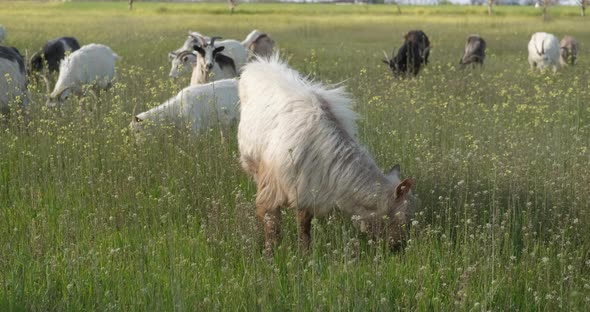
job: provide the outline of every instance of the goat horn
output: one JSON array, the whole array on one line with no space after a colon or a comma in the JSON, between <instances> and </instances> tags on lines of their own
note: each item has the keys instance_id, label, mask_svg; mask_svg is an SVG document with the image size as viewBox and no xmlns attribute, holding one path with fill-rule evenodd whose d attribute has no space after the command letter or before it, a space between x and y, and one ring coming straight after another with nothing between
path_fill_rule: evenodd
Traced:
<instances>
[{"instance_id":1,"label":"goat horn","mask_svg":"<svg viewBox=\"0 0 590 312\"><path fill-rule=\"evenodd\" d=\"M222 37L214 36L215 37L211 37L210 41L210 45L213 46L214 46L215 41L218 39L222 39Z\"/></svg>"},{"instance_id":2,"label":"goat horn","mask_svg":"<svg viewBox=\"0 0 590 312\"><path fill-rule=\"evenodd\" d=\"M204 46L206 43L203 37L202 36L196 35L199 33L194 33L191 31L188 32L188 37L191 38L195 39L200 46Z\"/></svg>"},{"instance_id":3,"label":"goat horn","mask_svg":"<svg viewBox=\"0 0 590 312\"><path fill-rule=\"evenodd\" d=\"M25 72L28 72L30 70L29 65L29 56L28 49L25 49L25 63L24 61L25 67Z\"/></svg>"},{"instance_id":4,"label":"goat horn","mask_svg":"<svg viewBox=\"0 0 590 312\"><path fill-rule=\"evenodd\" d=\"M138 119L136 114L136 110L137 104L136 102L133 108L132 115L132 122L137 122L137 118Z\"/></svg>"},{"instance_id":5,"label":"goat horn","mask_svg":"<svg viewBox=\"0 0 590 312\"><path fill-rule=\"evenodd\" d=\"M385 57L385 60L389 60L389 57L385 51L383 49L383 53Z\"/></svg>"},{"instance_id":6,"label":"goat horn","mask_svg":"<svg viewBox=\"0 0 590 312\"><path fill-rule=\"evenodd\" d=\"M539 51L535 43L534 45L535 49L538 55L542 55Z\"/></svg>"},{"instance_id":7,"label":"goat horn","mask_svg":"<svg viewBox=\"0 0 590 312\"><path fill-rule=\"evenodd\" d=\"M50 93L51 95L51 88L49 80L45 74L39 73L38 74L44 81L48 96Z\"/></svg>"}]
</instances>

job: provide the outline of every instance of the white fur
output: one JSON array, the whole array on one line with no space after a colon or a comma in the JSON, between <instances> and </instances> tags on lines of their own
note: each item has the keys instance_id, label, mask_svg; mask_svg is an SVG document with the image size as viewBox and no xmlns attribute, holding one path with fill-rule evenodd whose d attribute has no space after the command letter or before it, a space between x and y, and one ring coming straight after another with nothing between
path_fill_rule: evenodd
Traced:
<instances>
[{"instance_id":1,"label":"white fur","mask_svg":"<svg viewBox=\"0 0 590 312\"><path fill-rule=\"evenodd\" d=\"M90 44L84 46L70 54L60 63L59 77L53 91L50 95L50 100L49 104L60 103L71 94L82 95L84 85L91 85L96 89L108 89L115 77L115 63L120 57L107 46L99 44Z\"/></svg>"},{"instance_id":2,"label":"white fur","mask_svg":"<svg viewBox=\"0 0 590 312\"><path fill-rule=\"evenodd\" d=\"M28 96L26 86L26 75L20 71L19 64L15 61L11 61L7 59L0 59L0 113L8 113L9 107L9 103L13 101L18 97L20 97L22 106L27 106Z\"/></svg>"},{"instance_id":3,"label":"white fur","mask_svg":"<svg viewBox=\"0 0 590 312\"><path fill-rule=\"evenodd\" d=\"M529 64L532 70L536 67L542 70L551 66L555 72L560 65L560 44L558 39L554 35L543 32L537 32L532 35L528 45L528 50L529 54L528 59Z\"/></svg>"},{"instance_id":4,"label":"white fur","mask_svg":"<svg viewBox=\"0 0 590 312\"><path fill-rule=\"evenodd\" d=\"M256 179L258 185L257 202L261 200L278 206L288 204L310 211L314 216L323 216L335 208L351 215L357 215L362 218L383 215L391 210L394 190L400 182L397 170L387 177L356 139L356 115L351 109L352 101L343 87L328 88L318 83L313 83L300 76L298 72L290 68L275 55L268 60L260 58L244 67L239 86L241 105L241 113L238 131L238 141L242 167ZM266 190L259 189L261 184L265 186Z\"/></svg>"},{"instance_id":5,"label":"white fur","mask_svg":"<svg viewBox=\"0 0 590 312\"><path fill-rule=\"evenodd\" d=\"M168 100L159 106L137 115L131 126L136 132L141 132L145 123L150 122L157 123L170 122L178 126L190 124L194 132L197 133L201 130L219 124L223 127L228 127L238 119L238 104L239 100L237 91L238 83L236 79L228 79L197 86L191 86L184 89L174 97Z\"/></svg>"}]
</instances>

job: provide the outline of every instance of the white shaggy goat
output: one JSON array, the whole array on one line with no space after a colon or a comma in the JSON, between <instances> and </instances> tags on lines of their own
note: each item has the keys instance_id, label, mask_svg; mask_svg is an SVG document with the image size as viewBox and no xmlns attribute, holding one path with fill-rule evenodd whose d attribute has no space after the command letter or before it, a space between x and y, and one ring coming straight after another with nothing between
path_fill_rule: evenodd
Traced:
<instances>
[{"instance_id":1,"label":"white shaggy goat","mask_svg":"<svg viewBox=\"0 0 590 312\"><path fill-rule=\"evenodd\" d=\"M308 81L286 65L276 55L267 60L260 58L246 65L240 79L239 89L241 105L241 114L238 129L238 140L241 164L244 170L254 178L257 184L256 213L264 228L265 234L265 253L271 254L280 234L281 207L289 206L297 209L301 243L306 249L311 241L310 228L312 218L324 216L335 209L359 218L369 220L385 216L389 217L388 225L389 233L388 242L393 249L399 247L405 238L403 226L407 223L413 209L413 198L410 191L414 183L410 178L400 182L398 166L388 174L383 173L372 158L356 140L355 114L351 109L352 101L342 87L331 89Z\"/></svg>"},{"instance_id":2,"label":"white shaggy goat","mask_svg":"<svg viewBox=\"0 0 590 312\"><path fill-rule=\"evenodd\" d=\"M275 43L273 39L267 34L255 29L251 32L248 35L245 39L241 44L249 51L249 58L251 59L257 56L269 57L273 54L274 48Z\"/></svg>"},{"instance_id":3,"label":"white shaggy goat","mask_svg":"<svg viewBox=\"0 0 590 312\"><path fill-rule=\"evenodd\" d=\"M144 125L149 122L156 124L168 122L178 126L189 124L195 133L220 123L222 129L228 127L237 121L239 112L238 104L239 100L238 93L238 83L236 79L225 79L202 85L188 87L179 92L176 96L170 99L158 106L135 116L130 126L136 134L140 134L144 129Z\"/></svg>"},{"instance_id":4,"label":"white shaggy goat","mask_svg":"<svg viewBox=\"0 0 590 312\"><path fill-rule=\"evenodd\" d=\"M560 62L563 67L569 64L575 65L577 61L579 46L576 39L571 36L567 35L560 41Z\"/></svg>"},{"instance_id":5,"label":"white shaggy goat","mask_svg":"<svg viewBox=\"0 0 590 312\"><path fill-rule=\"evenodd\" d=\"M84 87L89 85L93 87L94 91L98 91L102 89L107 89L111 86L115 76L115 63L120 57L107 46L99 44L90 44L82 47L69 55L60 63L59 76L58 80L48 99L47 105L52 106L63 103L71 94L82 96L85 90Z\"/></svg>"},{"instance_id":6,"label":"white shaggy goat","mask_svg":"<svg viewBox=\"0 0 590 312\"><path fill-rule=\"evenodd\" d=\"M0 46L0 115L7 115L9 112L10 103L16 101L23 106L26 107L28 99L26 84L27 84L25 66L25 62L22 56L16 48L10 47Z\"/></svg>"},{"instance_id":7,"label":"white shaggy goat","mask_svg":"<svg viewBox=\"0 0 590 312\"><path fill-rule=\"evenodd\" d=\"M554 35L543 32L537 32L532 35L528 45L528 53L529 51L528 61L531 69L538 68L542 70L548 67L552 67L555 73L560 65L560 47L559 40Z\"/></svg>"}]
</instances>

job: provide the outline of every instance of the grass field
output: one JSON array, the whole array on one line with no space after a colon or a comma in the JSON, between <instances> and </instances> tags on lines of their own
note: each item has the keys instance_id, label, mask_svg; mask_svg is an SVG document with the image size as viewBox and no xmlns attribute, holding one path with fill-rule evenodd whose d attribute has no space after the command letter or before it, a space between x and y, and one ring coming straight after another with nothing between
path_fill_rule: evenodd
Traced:
<instances>
[{"instance_id":1,"label":"grass field","mask_svg":"<svg viewBox=\"0 0 590 312\"><path fill-rule=\"evenodd\" d=\"M306 311L479 310L504 311L586 311L590 305L590 48L590 23L573 8L554 8L552 21L544 23L533 8L497 8L498 16L486 17L484 7L402 7L402 16L391 6L367 6L244 4L230 17L225 5L136 3L136 10L128 13L125 3L8 3L2 3L0 21L8 30L7 44L32 53L47 39L72 34L83 43L106 43L124 58L118 65L118 83L89 110L71 101L58 111L43 107L43 87L31 84L34 103L28 118L13 118L2 125L0 136L0 310L67 311L113 310L118 311L209 311L219 310ZM188 29L229 38L243 38L253 27L269 32L293 67L325 83L345 81L360 113L360 139L384 169L400 162L403 175L415 178L420 204L408 246L403 253L391 253L379 242L368 241L345 216L337 215L312 223L313 248L308 255L298 250L294 213L286 213L283 240L271 262L262 255L262 235L253 211L255 184L239 169L236 137L222 143L219 131L212 130L197 138L167 128L137 147L127 128L135 106L139 113L176 94L189 80L169 81L167 53L181 45ZM529 72L526 43L535 30L575 36L581 44L579 65L554 74ZM429 35L433 48L430 63L416 79L395 80L380 61L383 51L398 47L406 30L420 28ZM467 34L479 33L488 41L488 58L484 69L462 70L456 68Z\"/></svg>"}]
</instances>

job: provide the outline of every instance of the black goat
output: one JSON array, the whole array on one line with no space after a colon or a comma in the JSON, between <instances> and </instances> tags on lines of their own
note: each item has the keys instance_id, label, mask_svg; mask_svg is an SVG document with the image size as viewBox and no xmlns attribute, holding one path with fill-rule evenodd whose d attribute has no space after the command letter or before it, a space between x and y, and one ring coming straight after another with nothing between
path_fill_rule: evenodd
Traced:
<instances>
[{"instance_id":1,"label":"black goat","mask_svg":"<svg viewBox=\"0 0 590 312\"><path fill-rule=\"evenodd\" d=\"M59 71L59 64L61 60L65 58L66 52L72 52L77 50L81 47L76 38L70 37L61 37L49 41L45 43L41 51L35 53L31 59L31 70L33 71L42 72L44 67L47 66L48 71L53 72Z\"/></svg>"}]
</instances>

